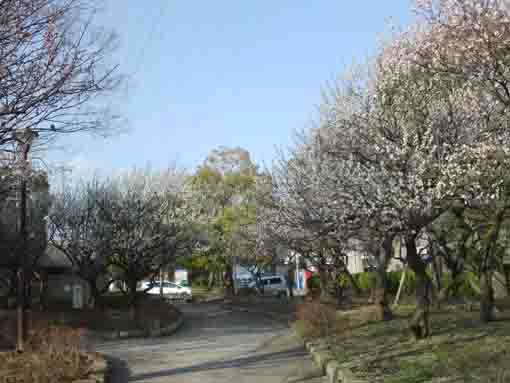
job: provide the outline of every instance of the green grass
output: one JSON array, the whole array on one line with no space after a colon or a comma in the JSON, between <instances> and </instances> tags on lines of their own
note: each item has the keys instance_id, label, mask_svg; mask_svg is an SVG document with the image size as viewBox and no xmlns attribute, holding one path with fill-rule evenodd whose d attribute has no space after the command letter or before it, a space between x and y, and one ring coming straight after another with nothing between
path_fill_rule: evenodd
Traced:
<instances>
[{"instance_id":1,"label":"green grass","mask_svg":"<svg viewBox=\"0 0 510 383\"><path fill-rule=\"evenodd\" d=\"M484 325L478 320L479 312L475 311L470 312L453 307L433 311L431 316L432 336L428 339L415 342L407 330L407 318L414 309L411 305L396 308L397 319L387 322L374 322L370 307L337 314L338 319L349 323L348 327L334 337L332 349L339 362L349 366L356 376L368 382L401 383L444 382L464 382L468 383L489 382L503 383L510 382L510 373L504 373L510 363L510 315L503 316L500 320Z\"/></svg>"},{"instance_id":2,"label":"green grass","mask_svg":"<svg viewBox=\"0 0 510 383\"><path fill-rule=\"evenodd\" d=\"M430 381L434 377L433 370L433 366L424 366L417 363L400 363L398 373L394 376L386 380L387 383L425 383Z\"/></svg>"}]
</instances>

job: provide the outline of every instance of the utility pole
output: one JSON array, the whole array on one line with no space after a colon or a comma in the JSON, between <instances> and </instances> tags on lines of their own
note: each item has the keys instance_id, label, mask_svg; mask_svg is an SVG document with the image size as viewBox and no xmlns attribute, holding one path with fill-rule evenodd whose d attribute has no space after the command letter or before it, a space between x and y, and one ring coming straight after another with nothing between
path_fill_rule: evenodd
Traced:
<instances>
[{"instance_id":1,"label":"utility pole","mask_svg":"<svg viewBox=\"0 0 510 383\"><path fill-rule=\"evenodd\" d=\"M27 178L30 172L30 166L28 156L33 140L39 135L30 129L24 129L16 132L16 138L18 142L18 156L16 165L19 177L19 197L20 204L19 227L18 227L21 237L21 255L17 275L17 352L22 353L24 349L26 322L25 315L27 279L26 281L27 247L28 236L27 225Z\"/></svg>"},{"instance_id":2,"label":"utility pole","mask_svg":"<svg viewBox=\"0 0 510 383\"><path fill-rule=\"evenodd\" d=\"M65 187L67 183L67 178L66 173L72 174L73 168L65 165L65 163L61 163L63 164L57 168L60 170L61 176L61 192L63 192L65 191Z\"/></svg>"}]
</instances>

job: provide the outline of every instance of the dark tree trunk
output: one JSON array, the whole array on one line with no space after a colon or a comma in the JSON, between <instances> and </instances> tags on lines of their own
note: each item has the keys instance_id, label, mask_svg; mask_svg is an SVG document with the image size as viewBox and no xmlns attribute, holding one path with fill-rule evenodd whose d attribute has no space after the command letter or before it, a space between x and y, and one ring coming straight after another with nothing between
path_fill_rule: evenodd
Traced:
<instances>
[{"instance_id":1,"label":"dark tree trunk","mask_svg":"<svg viewBox=\"0 0 510 383\"><path fill-rule=\"evenodd\" d=\"M430 314L430 297L431 281L426 272L426 265L418 254L416 246L416 235L410 235L406 237L406 255L409 267L412 269L416 276L416 309L410 321L410 329L416 339L422 339L428 337L430 333L429 312Z\"/></svg>"},{"instance_id":2,"label":"dark tree trunk","mask_svg":"<svg viewBox=\"0 0 510 383\"><path fill-rule=\"evenodd\" d=\"M227 295L234 296L235 294L234 290L233 277L233 271L232 266L229 262L226 267L224 284L226 289Z\"/></svg>"},{"instance_id":3,"label":"dark tree trunk","mask_svg":"<svg viewBox=\"0 0 510 383\"><path fill-rule=\"evenodd\" d=\"M334 290L335 296L337 303L337 307L341 307L344 302L344 287L341 282L340 284L341 276L341 272L338 268L334 273Z\"/></svg>"},{"instance_id":4,"label":"dark tree trunk","mask_svg":"<svg viewBox=\"0 0 510 383\"><path fill-rule=\"evenodd\" d=\"M443 290L442 276L440 264L439 266L439 259L435 256L433 246L430 246L430 248L432 259L432 263L437 290L439 292Z\"/></svg>"},{"instance_id":5,"label":"dark tree trunk","mask_svg":"<svg viewBox=\"0 0 510 383\"><path fill-rule=\"evenodd\" d=\"M392 248L393 236L387 236L383 241L381 248L376 257L377 263L377 267L375 273L375 284L373 296L374 303L376 307L376 320L383 321L393 319L393 314L389 306L387 294L387 266L392 254Z\"/></svg>"},{"instance_id":6,"label":"dark tree trunk","mask_svg":"<svg viewBox=\"0 0 510 383\"><path fill-rule=\"evenodd\" d=\"M349 271L346 265L344 272L348 278L351 286L354 290L357 295L361 295L362 292L356 280L353 276Z\"/></svg>"},{"instance_id":7,"label":"dark tree trunk","mask_svg":"<svg viewBox=\"0 0 510 383\"><path fill-rule=\"evenodd\" d=\"M493 282L494 258L494 254L502 223L505 210L502 209L497 213L494 227L487 244L486 250L482 262L480 284L480 320L483 322L488 322L494 320L495 305Z\"/></svg>"},{"instance_id":8,"label":"dark tree trunk","mask_svg":"<svg viewBox=\"0 0 510 383\"><path fill-rule=\"evenodd\" d=\"M100 301L101 293L97 285L97 280L95 279L93 280L89 280L88 282L90 289L90 295L88 304L88 308L93 309L99 304L100 306Z\"/></svg>"},{"instance_id":9,"label":"dark tree trunk","mask_svg":"<svg viewBox=\"0 0 510 383\"><path fill-rule=\"evenodd\" d=\"M508 265L504 265L504 270L505 284L507 297L510 297L510 271L508 267Z\"/></svg>"},{"instance_id":10,"label":"dark tree trunk","mask_svg":"<svg viewBox=\"0 0 510 383\"><path fill-rule=\"evenodd\" d=\"M389 306L387 295L387 284L386 269L379 266L375 274L374 302L376 309L376 320L381 321L389 320L393 318L392 312Z\"/></svg>"},{"instance_id":11,"label":"dark tree trunk","mask_svg":"<svg viewBox=\"0 0 510 383\"><path fill-rule=\"evenodd\" d=\"M332 295L331 297L329 286L330 288L330 279L328 273L327 266L323 264L319 266L319 272L320 286L321 292L320 297L320 301L326 303L331 303L332 301Z\"/></svg>"},{"instance_id":12,"label":"dark tree trunk","mask_svg":"<svg viewBox=\"0 0 510 383\"><path fill-rule=\"evenodd\" d=\"M8 294L8 296L12 297L17 295L17 284L18 280L16 271L15 271L11 273L10 282L10 286Z\"/></svg>"},{"instance_id":13,"label":"dark tree trunk","mask_svg":"<svg viewBox=\"0 0 510 383\"><path fill-rule=\"evenodd\" d=\"M128 282L129 296L129 316L130 320L135 321L137 316L136 308L137 302L137 281L131 280Z\"/></svg>"},{"instance_id":14,"label":"dark tree trunk","mask_svg":"<svg viewBox=\"0 0 510 383\"><path fill-rule=\"evenodd\" d=\"M459 287L461 283L462 269L458 267L454 267L451 271L452 278L452 282L451 287L449 290L453 298L457 298L459 294Z\"/></svg>"},{"instance_id":15,"label":"dark tree trunk","mask_svg":"<svg viewBox=\"0 0 510 383\"><path fill-rule=\"evenodd\" d=\"M494 313L495 309L494 302L493 276L492 271L488 270L482 273L480 280L480 320L483 322L488 322L494 320Z\"/></svg>"},{"instance_id":16,"label":"dark tree trunk","mask_svg":"<svg viewBox=\"0 0 510 383\"><path fill-rule=\"evenodd\" d=\"M287 279L286 279L289 296L290 299L293 299L294 295L293 292L295 280L295 276L294 269L290 267L289 266L287 273Z\"/></svg>"},{"instance_id":17,"label":"dark tree trunk","mask_svg":"<svg viewBox=\"0 0 510 383\"><path fill-rule=\"evenodd\" d=\"M47 295L48 277L47 273L43 272L41 273L40 288L40 307L42 311L46 308L47 300Z\"/></svg>"}]
</instances>

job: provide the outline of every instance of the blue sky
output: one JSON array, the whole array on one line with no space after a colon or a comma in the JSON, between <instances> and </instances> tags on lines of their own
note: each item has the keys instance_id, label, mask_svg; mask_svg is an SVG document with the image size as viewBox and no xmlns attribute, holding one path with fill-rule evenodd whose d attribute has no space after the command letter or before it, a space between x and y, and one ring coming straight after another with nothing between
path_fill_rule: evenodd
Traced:
<instances>
[{"instance_id":1,"label":"blue sky","mask_svg":"<svg viewBox=\"0 0 510 383\"><path fill-rule=\"evenodd\" d=\"M256 161L270 163L275 147L289 144L292 131L307 126L320 99L320 87L355 60L360 61L375 51L378 34L386 31L388 16L403 24L409 21L409 0L315 0L228 0L211 1L157 0L109 0L99 22L116 31L121 42L113 60L120 62L120 71L129 75L129 88L112 101L116 109L127 121L128 133L105 141L72 136L65 141L66 151L52 152L49 157L55 161L71 161L79 172L92 168L115 169L149 165L159 167L177 161L181 166L194 167L201 163L210 150L221 145L242 147L248 149Z\"/></svg>"}]
</instances>

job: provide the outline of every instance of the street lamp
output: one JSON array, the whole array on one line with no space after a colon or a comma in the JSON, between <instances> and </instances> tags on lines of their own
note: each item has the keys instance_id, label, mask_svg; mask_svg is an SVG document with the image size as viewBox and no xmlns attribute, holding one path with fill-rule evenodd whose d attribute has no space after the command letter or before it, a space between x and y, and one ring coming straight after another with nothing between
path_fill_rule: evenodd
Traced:
<instances>
[{"instance_id":1,"label":"street lamp","mask_svg":"<svg viewBox=\"0 0 510 383\"><path fill-rule=\"evenodd\" d=\"M18 228L21 235L21 257L17 275L17 283L18 281L17 292L17 352L24 352L24 334L26 319L24 316L26 287L26 278L25 274L27 254L27 242L28 238L27 225L27 178L29 177L30 167L28 159L28 154L34 141L38 137L38 133L28 128L16 131L15 136L17 142L16 159L16 169L19 176L19 197L20 205L19 224Z\"/></svg>"}]
</instances>

